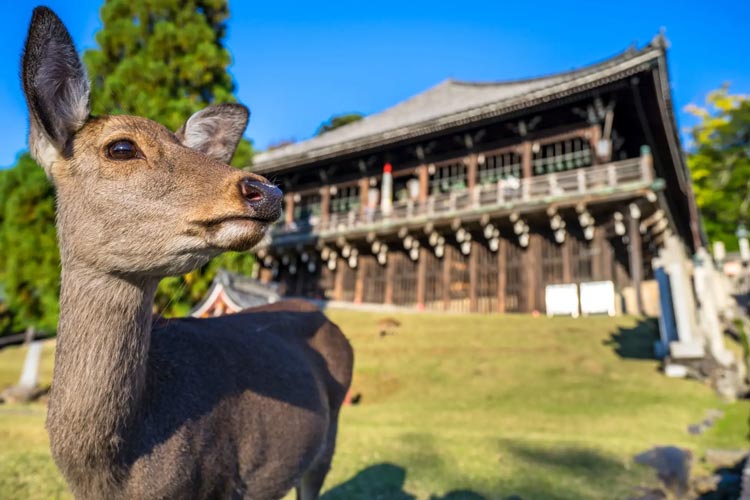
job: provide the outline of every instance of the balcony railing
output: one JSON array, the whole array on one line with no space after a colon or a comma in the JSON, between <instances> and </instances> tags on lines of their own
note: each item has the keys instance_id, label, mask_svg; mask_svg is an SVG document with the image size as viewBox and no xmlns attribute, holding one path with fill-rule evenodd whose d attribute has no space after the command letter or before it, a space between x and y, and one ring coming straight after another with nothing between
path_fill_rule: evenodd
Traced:
<instances>
[{"instance_id":1,"label":"balcony railing","mask_svg":"<svg viewBox=\"0 0 750 500\"><path fill-rule=\"evenodd\" d=\"M417 218L432 220L442 217L451 217L475 211L482 212L518 206L555 201L562 198L608 192L617 188L623 189L635 184L646 185L653 181L653 177L650 156L637 158L563 172L546 174L527 178L506 178L491 184L479 185L472 189L462 189L430 196L425 202L409 200L395 202L389 211L384 211L380 207L343 213L331 213L327 221L316 220L314 225L305 220L279 224L273 232L278 236L293 233L309 233L318 234L376 229L380 226L402 223Z\"/></svg>"}]
</instances>

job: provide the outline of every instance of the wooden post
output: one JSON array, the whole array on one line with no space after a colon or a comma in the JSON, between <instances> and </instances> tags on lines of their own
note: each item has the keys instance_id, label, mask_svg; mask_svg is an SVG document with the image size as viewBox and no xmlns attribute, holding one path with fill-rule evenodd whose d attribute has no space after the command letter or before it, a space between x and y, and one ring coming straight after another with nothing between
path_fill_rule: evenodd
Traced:
<instances>
[{"instance_id":1,"label":"wooden post","mask_svg":"<svg viewBox=\"0 0 750 500\"><path fill-rule=\"evenodd\" d=\"M465 159L467 168L467 185L470 190L473 190L476 185L477 175L478 162L478 158L476 154L472 153Z\"/></svg>"},{"instance_id":2,"label":"wooden post","mask_svg":"<svg viewBox=\"0 0 750 500\"><path fill-rule=\"evenodd\" d=\"M340 301L343 299L343 280L344 276L343 267L347 265L346 261L343 259L337 259L337 267L335 272L334 285L334 291L333 295L335 300Z\"/></svg>"},{"instance_id":3,"label":"wooden post","mask_svg":"<svg viewBox=\"0 0 750 500\"><path fill-rule=\"evenodd\" d=\"M363 302L364 286L364 271L363 267L364 259L360 258L356 270L357 274L355 283L354 298L354 302L359 304Z\"/></svg>"},{"instance_id":4,"label":"wooden post","mask_svg":"<svg viewBox=\"0 0 750 500\"><path fill-rule=\"evenodd\" d=\"M478 260L477 242L472 240L470 243L471 247L471 251L469 255L469 308L470 312L478 312L478 300L477 296L478 280L478 265L477 258Z\"/></svg>"},{"instance_id":5,"label":"wooden post","mask_svg":"<svg viewBox=\"0 0 750 500\"><path fill-rule=\"evenodd\" d=\"M429 250L424 247L419 247L419 258L417 264L417 288L416 292L417 298L417 308L422 311L425 307L426 284L427 264L427 257Z\"/></svg>"},{"instance_id":6,"label":"wooden post","mask_svg":"<svg viewBox=\"0 0 750 500\"><path fill-rule=\"evenodd\" d=\"M443 258L443 294L444 310L450 310L451 294L450 286L451 284L451 257L454 250L452 247L446 246Z\"/></svg>"},{"instance_id":7,"label":"wooden post","mask_svg":"<svg viewBox=\"0 0 750 500\"><path fill-rule=\"evenodd\" d=\"M596 165L601 163L600 159L599 159L597 154L598 146L599 141L601 137L601 127L597 124L595 124L590 127L589 138L591 150L592 161L592 165Z\"/></svg>"},{"instance_id":8,"label":"wooden post","mask_svg":"<svg viewBox=\"0 0 750 500\"><path fill-rule=\"evenodd\" d=\"M284 214L285 218L284 219L286 224L291 224L294 220L294 193L286 193L284 197L285 206L284 209Z\"/></svg>"},{"instance_id":9,"label":"wooden post","mask_svg":"<svg viewBox=\"0 0 750 500\"><path fill-rule=\"evenodd\" d=\"M628 232L629 242L629 267L632 284L634 288L636 301L636 311L638 315L642 315L644 310L643 305L642 289L643 273L642 240L639 228L639 219L630 215L628 216L629 224Z\"/></svg>"},{"instance_id":10,"label":"wooden post","mask_svg":"<svg viewBox=\"0 0 750 500\"><path fill-rule=\"evenodd\" d=\"M387 257L385 273L386 273L385 292L384 303L389 305L393 303L393 292L395 272L395 268L393 256L394 252L389 251Z\"/></svg>"},{"instance_id":11,"label":"wooden post","mask_svg":"<svg viewBox=\"0 0 750 500\"><path fill-rule=\"evenodd\" d=\"M429 175L428 166L425 164L417 166L417 173L420 187L418 200L421 202L427 201L429 194Z\"/></svg>"},{"instance_id":12,"label":"wooden post","mask_svg":"<svg viewBox=\"0 0 750 500\"><path fill-rule=\"evenodd\" d=\"M359 183L360 197L360 214L365 215L368 202L369 188L369 177L365 177L360 179Z\"/></svg>"},{"instance_id":13,"label":"wooden post","mask_svg":"<svg viewBox=\"0 0 750 500\"><path fill-rule=\"evenodd\" d=\"M505 305L507 277L506 267L507 257L507 248L508 242L504 238L500 238L497 254L498 264L498 312L503 313L505 312Z\"/></svg>"},{"instance_id":14,"label":"wooden post","mask_svg":"<svg viewBox=\"0 0 750 500\"><path fill-rule=\"evenodd\" d=\"M572 260L572 248L571 241L572 235L567 235L567 236L562 244L562 277L564 283L573 283Z\"/></svg>"},{"instance_id":15,"label":"wooden post","mask_svg":"<svg viewBox=\"0 0 750 500\"><path fill-rule=\"evenodd\" d=\"M532 147L532 143L529 141L524 141L521 146L522 172L523 178L527 179L533 177L532 164L533 156Z\"/></svg>"},{"instance_id":16,"label":"wooden post","mask_svg":"<svg viewBox=\"0 0 750 500\"><path fill-rule=\"evenodd\" d=\"M321 224L325 225L329 222L330 208L330 201L331 197L330 192L330 188L327 186L322 187L320 192L321 196Z\"/></svg>"},{"instance_id":17,"label":"wooden post","mask_svg":"<svg viewBox=\"0 0 750 500\"><path fill-rule=\"evenodd\" d=\"M529 236L529 243L523 255L524 268L526 272L525 281L526 288L525 292L528 312L532 312L539 309L542 305L537 302L537 293L542 287L541 262L541 235L532 232Z\"/></svg>"}]
</instances>

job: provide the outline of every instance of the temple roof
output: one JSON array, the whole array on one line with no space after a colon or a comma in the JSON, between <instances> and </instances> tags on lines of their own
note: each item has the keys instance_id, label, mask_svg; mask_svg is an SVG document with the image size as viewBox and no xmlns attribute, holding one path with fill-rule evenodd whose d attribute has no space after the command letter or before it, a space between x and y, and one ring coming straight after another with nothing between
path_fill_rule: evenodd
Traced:
<instances>
[{"instance_id":1,"label":"temple roof","mask_svg":"<svg viewBox=\"0 0 750 500\"><path fill-rule=\"evenodd\" d=\"M201 302L195 306L189 314L193 316L200 317L217 299L220 293L224 293L224 297L237 310L250 308L278 301L281 297L275 286L264 284L257 280L250 277L230 272L221 267L217 272L210 288Z\"/></svg>"},{"instance_id":2,"label":"temple roof","mask_svg":"<svg viewBox=\"0 0 750 500\"><path fill-rule=\"evenodd\" d=\"M666 43L661 36L657 36L650 44L639 50L632 48L604 61L574 70L536 78L503 82L468 82L449 79L388 109L368 116L361 120L333 130L316 137L256 155L252 168L254 172L264 173L331 158L399 141L406 140L484 119L496 117L605 84L642 71L663 55Z\"/></svg>"}]
</instances>

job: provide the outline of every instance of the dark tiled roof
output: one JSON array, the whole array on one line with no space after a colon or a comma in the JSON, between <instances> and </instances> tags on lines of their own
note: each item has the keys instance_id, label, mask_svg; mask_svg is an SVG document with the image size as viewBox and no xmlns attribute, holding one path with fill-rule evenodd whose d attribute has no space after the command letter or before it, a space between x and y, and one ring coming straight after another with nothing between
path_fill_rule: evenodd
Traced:
<instances>
[{"instance_id":1,"label":"dark tiled roof","mask_svg":"<svg viewBox=\"0 0 750 500\"><path fill-rule=\"evenodd\" d=\"M256 155L252 171L263 173L330 158L368 148L412 138L483 119L498 116L594 87L641 71L664 54L665 41L658 35L649 45L639 50L631 49L604 61L572 71L536 78L516 81L483 83L458 81L449 79L384 111L368 116L361 120L310 139Z\"/></svg>"}]
</instances>

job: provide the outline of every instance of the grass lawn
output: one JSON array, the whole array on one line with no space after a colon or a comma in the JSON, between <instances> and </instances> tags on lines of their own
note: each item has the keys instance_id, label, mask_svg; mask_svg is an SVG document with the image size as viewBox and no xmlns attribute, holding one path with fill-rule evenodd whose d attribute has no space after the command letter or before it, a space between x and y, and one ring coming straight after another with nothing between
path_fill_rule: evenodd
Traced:
<instances>
[{"instance_id":1,"label":"grass lawn","mask_svg":"<svg viewBox=\"0 0 750 500\"><path fill-rule=\"evenodd\" d=\"M381 338L376 323L384 315L337 310L328 312L350 338L357 354L353 392L362 394L361 404L344 409L337 453L326 487L325 500L374 499L505 499L514 495L527 499L624 499L640 485L656 484L652 472L631 462L634 454L656 445L670 444L691 448L698 459L706 448L747 446L748 402L723 404L708 387L694 381L668 379L658 372L658 362L650 358L654 329L634 318L549 319L545 317L411 314L391 315L403 323L397 334ZM49 456L42 405L0 406L0 499L70 497ZM23 348L0 350L0 387L14 383L21 368ZM702 436L691 436L685 431L688 424L700 421L712 407L726 412L724 418ZM42 381L50 381L51 345L45 349Z\"/></svg>"}]
</instances>

